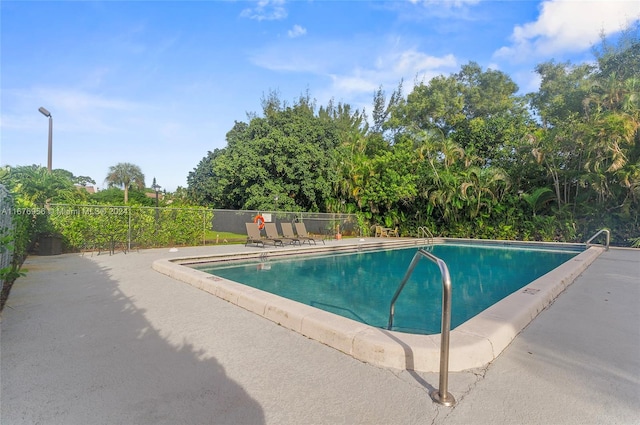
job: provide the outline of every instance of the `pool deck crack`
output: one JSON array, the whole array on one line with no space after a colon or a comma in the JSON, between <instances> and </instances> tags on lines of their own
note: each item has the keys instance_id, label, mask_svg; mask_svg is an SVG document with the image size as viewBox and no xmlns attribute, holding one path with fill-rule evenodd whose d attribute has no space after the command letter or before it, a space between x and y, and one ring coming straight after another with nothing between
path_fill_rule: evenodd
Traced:
<instances>
[{"instance_id":1,"label":"pool deck crack","mask_svg":"<svg viewBox=\"0 0 640 425\"><path fill-rule=\"evenodd\" d=\"M458 403L459 403L470 393L477 387L478 383L482 381L485 377L489 367L494 362L491 362L484 366L484 367L472 369L465 372L474 375L475 379L470 383L466 390L460 393L456 398Z\"/></svg>"}]
</instances>

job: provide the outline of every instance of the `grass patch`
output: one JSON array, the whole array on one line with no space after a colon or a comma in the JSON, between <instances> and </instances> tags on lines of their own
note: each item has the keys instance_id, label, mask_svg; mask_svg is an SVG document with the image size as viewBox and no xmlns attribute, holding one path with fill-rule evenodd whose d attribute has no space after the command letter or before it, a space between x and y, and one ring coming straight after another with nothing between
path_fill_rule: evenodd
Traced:
<instances>
[{"instance_id":1,"label":"grass patch","mask_svg":"<svg viewBox=\"0 0 640 425\"><path fill-rule=\"evenodd\" d=\"M230 232L226 232L211 230L207 230L205 236L206 244L231 244L246 243L247 236L243 234L238 234Z\"/></svg>"}]
</instances>

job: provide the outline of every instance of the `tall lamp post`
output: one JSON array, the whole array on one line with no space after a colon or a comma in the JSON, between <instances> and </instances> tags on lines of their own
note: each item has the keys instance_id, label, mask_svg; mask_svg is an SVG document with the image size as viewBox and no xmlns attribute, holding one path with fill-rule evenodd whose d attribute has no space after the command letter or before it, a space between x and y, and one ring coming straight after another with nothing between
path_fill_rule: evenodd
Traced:
<instances>
[{"instance_id":1,"label":"tall lamp post","mask_svg":"<svg viewBox=\"0 0 640 425\"><path fill-rule=\"evenodd\" d=\"M157 235L157 233L159 218L159 210L158 206L159 206L158 200L159 190L162 187L156 183L156 178L154 177L152 186L151 187L155 192L156 206L155 213L156 229L155 231Z\"/></svg>"},{"instance_id":2,"label":"tall lamp post","mask_svg":"<svg viewBox=\"0 0 640 425\"><path fill-rule=\"evenodd\" d=\"M152 186L150 187L155 190L156 208L158 207L159 192L159 189L162 187L156 183L156 178L154 177Z\"/></svg>"},{"instance_id":3,"label":"tall lamp post","mask_svg":"<svg viewBox=\"0 0 640 425\"><path fill-rule=\"evenodd\" d=\"M48 160L47 164L48 172L52 172L52 116L50 112L46 109L44 107L40 107L39 110L43 115L49 118L49 122L48 143Z\"/></svg>"}]
</instances>

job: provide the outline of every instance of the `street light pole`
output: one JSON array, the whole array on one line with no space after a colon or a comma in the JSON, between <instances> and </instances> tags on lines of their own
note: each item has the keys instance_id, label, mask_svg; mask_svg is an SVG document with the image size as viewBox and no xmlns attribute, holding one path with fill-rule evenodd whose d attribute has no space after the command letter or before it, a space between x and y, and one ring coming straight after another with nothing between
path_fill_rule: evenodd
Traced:
<instances>
[{"instance_id":1,"label":"street light pole","mask_svg":"<svg viewBox=\"0 0 640 425\"><path fill-rule=\"evenodd\" d=\"M155 191L156 209L158 206L158 201L159 189L162 187L156 183L156 178L154 177L152 186L151 186Z\"/></svg>"},{"instance_id":2,"label":"street light pole","mask_svg":"<svg viewBox=\"0 0 640 425\"><path fill-rule=\"evenodd\" d=\"M161 186L157 184L156 179L154 176L153 181L151 188L155 191L156 208L155 209L156 233L159 219L159 204L158 200L159 190Z\"/></svg>"},{"instance_id":3,"label":"street light pole","mask_svg":"<svg viewBox=\"0 0 640 425\"><path fill-rule=\"evenodd\" d=\"M40 107L39 110L43 115L49 118L49 122L48 143L48 154L47 169L50 174L52 170L52 116L50 112L46 109L44 107Z\"/></svg>"}]
</instances>

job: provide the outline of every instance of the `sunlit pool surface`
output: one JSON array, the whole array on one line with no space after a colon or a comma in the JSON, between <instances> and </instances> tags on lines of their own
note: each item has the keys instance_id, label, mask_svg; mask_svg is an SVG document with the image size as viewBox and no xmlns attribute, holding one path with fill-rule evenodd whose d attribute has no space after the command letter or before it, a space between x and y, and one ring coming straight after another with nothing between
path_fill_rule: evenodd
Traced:
<instances>
[{"instance_id":1,"label":"sunlit pool surface","mask_svg":"<svg viewBox=\"0 0 640 425\"><path fill-rule=\"evenodd\" d=\"M217 276L284 297L376 327L387 328L389 303L418 248L408 248L306 257L285 257L268 261L227 262L220 264L199 265L193 267ZM576 249L547 249L455 244L434 244L432 253L446 262L449 269L452 285L452 310L451 329L456 327L507 296L577 255L581 251ZM442 280L437 266L424 258L419 263L396 304L393 330L421 334L436 334L440 332Z\"/></svg>"}]
</instances>

